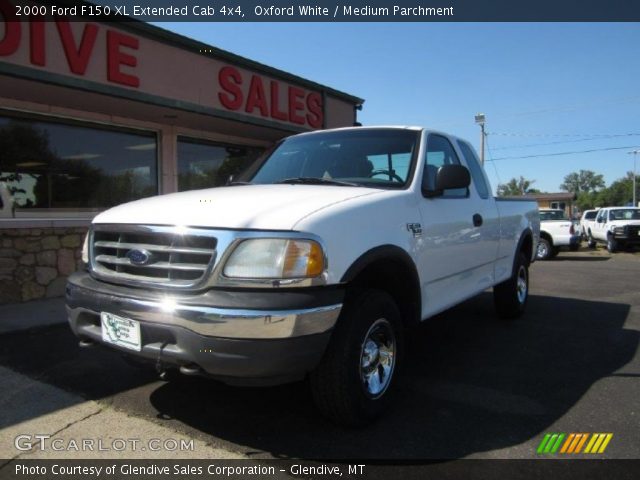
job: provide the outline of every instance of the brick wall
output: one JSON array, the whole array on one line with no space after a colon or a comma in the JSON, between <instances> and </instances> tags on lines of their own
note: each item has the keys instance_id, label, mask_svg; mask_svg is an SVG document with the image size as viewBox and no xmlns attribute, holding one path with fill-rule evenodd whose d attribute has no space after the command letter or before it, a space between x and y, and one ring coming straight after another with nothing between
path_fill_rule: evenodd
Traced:
<instances>
[{"instance_id":1,"label":"brick wall","mask_svg":"<svg viewBox=\"0 0 640 480\"><path fill-rule=\"evenodd\" d=\"M82 244L87 228L34 228L0 229L0 304L22 302L36 299L64 296L66 279L70 274L82 268L81 253Z\"/></svg>"}]
</instances>

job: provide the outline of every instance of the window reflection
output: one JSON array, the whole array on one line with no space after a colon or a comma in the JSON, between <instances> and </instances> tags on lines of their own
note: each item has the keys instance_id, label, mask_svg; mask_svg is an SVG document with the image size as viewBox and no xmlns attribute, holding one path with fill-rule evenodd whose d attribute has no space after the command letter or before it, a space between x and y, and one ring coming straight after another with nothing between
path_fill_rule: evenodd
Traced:
<instances>
[{"instance_id":1,"label":"window reflection","mask_svg":"<svg viewBox=\"0 0 640 480\"><path fill-rule=\"evenodd\" d=\"M136 133L103 127L4 116L0 116L0 182L4 182L13 196L17 209L102 209L133 200L157 194L157 171L156 136L151 133Z\"/></svg>"},{"instance_id":2,"label":"window reflection","mask_svg":"<svg viewBox=\"0 0 640 480\"><path fill-rule=\"evenodd\" d=\"M178 138L178 187L179 191L191 190L221 186L225 184L230 175L236 177L258 158L264 149L256 147L224 145L209 143L204 143L185 138Z\"/></svg>"}]
</instances>

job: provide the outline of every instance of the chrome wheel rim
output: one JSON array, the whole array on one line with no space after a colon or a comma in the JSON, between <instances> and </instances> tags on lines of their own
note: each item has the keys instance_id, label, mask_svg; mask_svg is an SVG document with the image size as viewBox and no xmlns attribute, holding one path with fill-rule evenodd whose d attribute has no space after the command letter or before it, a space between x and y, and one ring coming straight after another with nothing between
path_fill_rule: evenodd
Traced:
<instances>
[{"instance_id":1,"label":"chrome wheel rim","mask_svg":"<svg viewBox=\"0 0 640 480\"><path fill-rule=\"evenodd\" d=\"M542 258L546 257L547 253L547 248L545 244L543 243L539 243L537 247L537 257L541 259Z\"/></svg>"},{"instance_id":2,"label":"chrome wheel rim","mask_svg":"<svg viewBox=\"0 0 640 480\"><path fill-rule=\"evenodd\" d=\"M520 266L517 277L516 286L516 291L518 300L521 305L526 301L528 290L527 271L524 266Z\"/></svg>"},{"instance_id":3,"label":"chrome wheel rim","mask_svg":"<svg viewBox=\"0 0 640 480\"><path fill-rule=\"evenodd\" d=\"M386 319L382 318L375 321L368 330L361 347L360 360L360 375L363 388L366 394L371 398L378 398L383 395L389 386L392 378L395 366L396 350L396 341L392 326Z\"/></svg>"}]
</instances>

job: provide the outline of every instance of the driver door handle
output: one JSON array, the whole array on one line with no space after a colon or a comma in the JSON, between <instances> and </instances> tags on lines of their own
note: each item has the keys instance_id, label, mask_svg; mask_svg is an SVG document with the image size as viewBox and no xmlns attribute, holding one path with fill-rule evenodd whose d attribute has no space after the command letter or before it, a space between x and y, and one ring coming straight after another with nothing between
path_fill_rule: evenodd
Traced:
<instances>
[{"instance_id":1,"label":"driver door handle","mask_svg":"<svg viewBox=\"0 0 640 480\"><path fill-rule=\"evenodd\" d=\"M473 215L473 225L476 227L480 227L483 223L483 218L479 213L478 215L477 213Z\"/></svg>"}]
</instances>

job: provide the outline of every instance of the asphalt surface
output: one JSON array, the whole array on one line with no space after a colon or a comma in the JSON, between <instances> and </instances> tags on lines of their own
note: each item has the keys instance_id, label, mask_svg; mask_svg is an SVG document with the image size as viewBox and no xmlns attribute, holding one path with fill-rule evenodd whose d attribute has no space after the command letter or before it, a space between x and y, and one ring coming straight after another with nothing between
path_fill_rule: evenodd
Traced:
<instances>
[{"instance_id":1,"label":"asphalt surface","mask_svg":"<svg viewBox=\"0 0 640 480\"><path fill-rule=\"evenodd\" d=\"M379 422L360 430L343 429L327 422L315 411L306 382L270 388L235 388L202 378L186 378L170 382L160 381L152 370L133 369L116 352L100 348L80 349L66 324L43 325L27 330L0 333L0 366L121 412L167 426L177 432L224 450L256 458L411 459L472 458L535 458L537 446L546 432L611 432L615 436L602 456L606 458L640 458L640 293L638 287L640 255L628 253L608 254L600 250L561 254L554 260L534 264L531 269L531 294L525 316L509 323L495 318L491 294L487 292L436 317L411 333L406 366L395 407ZM57 409L55 401L31 410L34 417ZM17 417L14 422L29 420Z\"/></svg>"}]
</instances>

